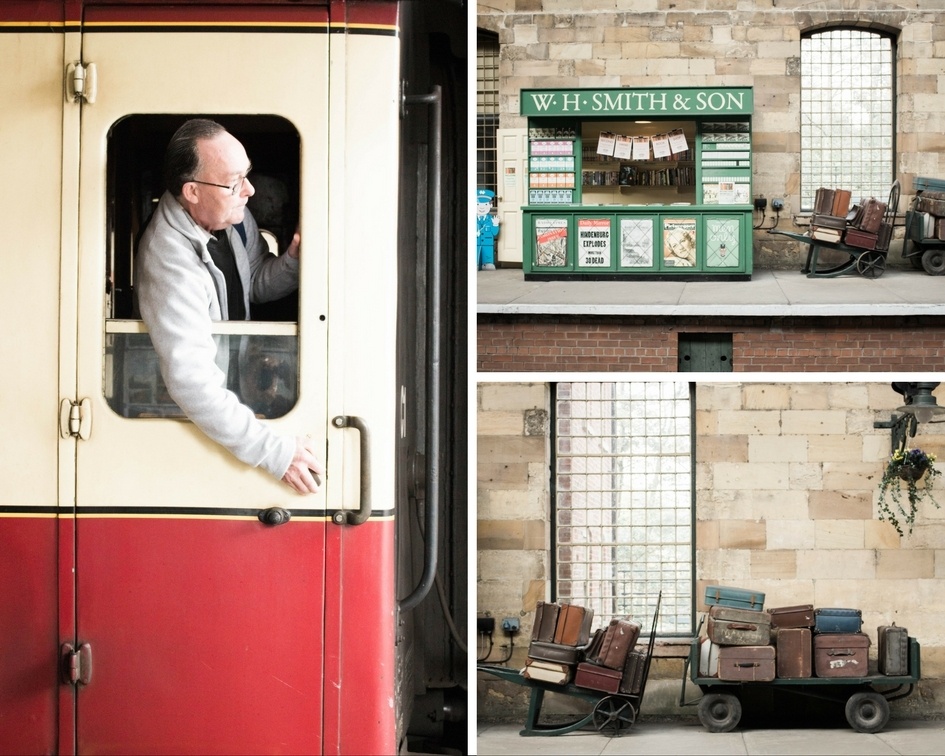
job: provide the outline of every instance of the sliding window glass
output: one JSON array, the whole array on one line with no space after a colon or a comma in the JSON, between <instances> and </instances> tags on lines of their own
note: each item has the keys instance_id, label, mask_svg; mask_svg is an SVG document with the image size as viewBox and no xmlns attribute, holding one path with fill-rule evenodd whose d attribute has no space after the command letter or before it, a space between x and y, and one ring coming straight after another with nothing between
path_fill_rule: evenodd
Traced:
<instances>
[{"instance_id":1,"label":"sliding window glass","mask_svg":"<svg viewBox=\"0 0 945 756\"><path fill-rule=\"evenodd\" d=\"M596 625L615 617L632 617L648 626L661 591L660 634L690 634L692 630L693 556L693 417L690 385L683 382L559 383L555 388L554 478L555 482L554 524L556 599L594 609Z\"/></svg>"},{"instance_id":2,"label":"sliding window glass","mask_svg":"<svg viewBox=\"0 0 945 756\"><path fill-rule=\"evenodd\" d=\"M801 211L812 211L816 191L819 187L849 189L855 202L872 197L886 201L893 178L895 125L894 120L894 40L884 33L858 29L833 29L809 33L801 41Z\"/></svg>"}]
</instances>

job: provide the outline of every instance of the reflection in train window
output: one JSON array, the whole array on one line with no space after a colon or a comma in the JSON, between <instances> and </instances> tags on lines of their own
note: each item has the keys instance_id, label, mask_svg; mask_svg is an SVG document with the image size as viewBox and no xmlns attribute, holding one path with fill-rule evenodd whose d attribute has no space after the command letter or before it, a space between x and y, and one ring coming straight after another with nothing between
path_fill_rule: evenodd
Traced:
<instances>
[{"instance_id":1,"label":"reflection in train window","mask_svg":"<svg viewBox=\"0 0 945 756\"><path fill-rule=\"evenodd\" d=\"M215 119L242 142L253 165L251 179L255 192L248 205L272 254L284 253L299 223L300 161L300 138L294 126L282 117L235 115L138 115L127 116L114 124L110 130L107 151L107 220L104 394L113 410L124 417L182 417L181 412L167 394L150 340L138 317L133 288L135 247L163 193L162 167L165 147L176 129L191 116ZM214 338L229 349L228 387L261 417L280 417L290 410L297 400L298 372L298 292L272 302L251 305L249 319L255 322L250 335L240 334L240 325L230 323L225 334Z\"/></svg>"},{"instance_id":2,"label":"reflection in train window","mask_svg":"<svg viewBox=\"0 0 945 756\"><path fill-rule=\"evenodd\" d=\"M297 339L294 335L216 335L219 353L229 352L227 373L228 387L261 418L277 418L283 416L295 405L298 394L298 362ZM116 413L127 418L183 418L183 413L170 397L158 369L158 359L147 332L106 333L105 399Z\"/></svg>"}]
</instances>

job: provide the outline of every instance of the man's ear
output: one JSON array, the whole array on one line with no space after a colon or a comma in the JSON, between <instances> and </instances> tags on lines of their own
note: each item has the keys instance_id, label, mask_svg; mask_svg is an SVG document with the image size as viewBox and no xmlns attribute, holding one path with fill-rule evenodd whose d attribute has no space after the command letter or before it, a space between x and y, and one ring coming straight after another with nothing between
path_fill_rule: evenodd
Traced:
<instances>
[{"instance_id":1,"label":"man's ear","mask_svg":"<svg viewBox=\"0 0 945 756\"><path fill-rule=\"evenodd\" d=\"M187 182L182 185L181 194L182 198L191 204L197 204L198 200L198 196L197 185L192 182Z\"/></svg>"}]
</instances>

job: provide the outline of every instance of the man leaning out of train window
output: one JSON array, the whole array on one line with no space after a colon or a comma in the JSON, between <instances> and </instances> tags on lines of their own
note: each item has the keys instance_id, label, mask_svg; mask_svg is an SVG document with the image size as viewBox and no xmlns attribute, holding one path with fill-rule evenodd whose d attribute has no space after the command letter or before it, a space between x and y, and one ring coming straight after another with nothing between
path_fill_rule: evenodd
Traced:
<instances>
[{"instance_id":1,"label":"man leaning out of train window","mask_svg":"<svg viewBox=\"0 0 945 756\"><path fill-rule=\"evenodd\" d=\"M212 321L248 319L251 303L274 300L298 289L300 238L297 232L283 256L271 255L246 204L255 191L248 174L252 165L242 144L219 124L208 119L192 119L183 124L171 139L164 157L165 191L137 247L135 288L141 316L148 328L170 396L193 423L244 463L263 468L301 494L317 493L325 469L310 438L277 435L227 388L227 355L219 355L212 331Z\"/></svg>"}]
</instances>

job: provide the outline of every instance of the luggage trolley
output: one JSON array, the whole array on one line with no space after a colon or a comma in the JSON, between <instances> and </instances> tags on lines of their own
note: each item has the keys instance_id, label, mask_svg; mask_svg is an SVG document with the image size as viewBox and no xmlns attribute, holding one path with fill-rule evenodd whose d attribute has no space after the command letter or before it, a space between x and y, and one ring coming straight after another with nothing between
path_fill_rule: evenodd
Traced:
<instances>
[{"instance_id":1,"label":"luggage trolley","mask_svg":"<svg viewBox=\"0 0 945 756\"><path fill-rule=\"evenodd\" d=\"M522 671L491 664L477 664L477 670L491 674L501 679L531 688L530 701L524 728L520 732L520 736L556 736L591 726L598 731L612 737L621 735L630 730L635 722L643 699L655 642L657 624L661 599L661 593L657 601L648 642L639 692L634 694L601 692L569 683L562 685L529 679L523 676ZM562 723L544 723L540 722L542 705L546 691L582 700L594 706L586 715Z\"/></svg>"},{"instance_id":2,"label":"luggage trolley","mask_svg":"<svg viewBox=\"0 0 945 756\"><path fill-rule=\"evenodd\" d=\"M920 677L920 644L913 636L908 638L908 674L895 676L877 674L860 677L825 678L776 678L772 681L734 682L713 677L704 677L699 674L699 633L692 641L690 653L684 664L679 702L680 707L698 704L698 715L701 723L710 732L729 732L739 724L742 712L741 698L752 688L763 686L788 686L791 691L804 696L845 702L845 715L848 723L857 732L876 733L884 728L889 718L889 702L904 698L911 694ZM700 699L685 701L687 669L693 682L704 693Z\"/></svg>"},{"instance_id":3,"label":"luggage trolley","mask_svg":"<svg viewBox=\"0 0 945 756\"><path fill-rule=\"evenodd\" d=\"M767 233L785 236L791 239L808 245L808 253L805 265L801 272L812 278L825 278L855 272L864 277L872 279L877 278L885 272L890 237L880 239L873 249L860 248L842 242L830 242L814 239L810 235L774 229L770 229ZM895 219L901 192L899 180L892 183L883 222L891 228ZM834 265L818 266L821 250L827 250L847 254L847 260Z\"/></svg>"},{"instance_id":4,"label":"luggage trolley","mask_svg":"<svg viewBox=\"0 0 945 756\"><path fill-rule=\"evenodd\" d=\"M914 268L923 270L930 275L945 275L945 239L939 238L939 228L926 228L925 216L920 209L926 204L932 204L937 213L933 217L933 221L945 215L945 203L940 199L931 200L923 192L931 192L939 199L945 191L945 181L931 178L915 177L913 186L916 193L905 219L905 235L903 244L902 257L910 260ZM922 202L925 195L926 202Z\"/></svg>"}]
</instances>

